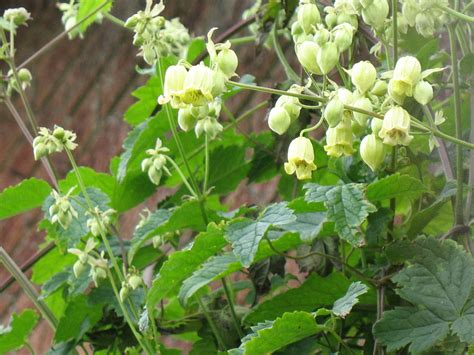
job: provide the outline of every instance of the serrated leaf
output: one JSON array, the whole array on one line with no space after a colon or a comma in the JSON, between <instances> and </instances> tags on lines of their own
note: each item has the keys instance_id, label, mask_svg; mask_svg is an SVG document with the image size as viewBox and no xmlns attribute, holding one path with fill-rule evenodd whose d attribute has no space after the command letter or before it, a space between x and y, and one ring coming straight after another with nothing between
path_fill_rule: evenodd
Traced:
<instances>
[{"instance_id":1,"label":"serrated leaf","mask_svg":"<svg viewBox=\"0 0 474 355\"><path fill-rule=\"evenodd\" d=\"M238 262L237 258L232 254L226 254L213 257L199 269L193 273L193 275L184 281L179 293L180 302L184 305L186 305L188 301L201 287L221 278L221 274L226 272L230 264Z\"/></svg>"},{"instance_id":2,"label":"serrated leaf","mask_svg":"<svg viewBox=\"0 0 474 355\"><path fill-rule=\"evenodd\" d=\"M415 305L414 307L396 309L385 313L382 319L375 324L374 333L382 344L387 345L389 350L394 350L411 343L410 350L417 352L425 351L432 347L435 343L444 339L450 328L463 342L474 338L474 328L464 328L472 322L474 311L470 297L474 282L474 263L471 257L464 252L459 245L450 240L440 242L432 238L420 237L412 245L414 257L406 268L392 279L401 287L397 291L401 297Z\"/></svg>"},{"instance_id":3,"label":"serrated leaf","mask_svg":"<svg viewBox=\"0 0 474 355\"><path fill-rule=\"evenodd\" d=\"M130 264L133 260L134 256L138 250L143 244L147 240L155 236L158 228L168 221L171 215L170 211L163 209L159 209L149 215L146 220L144 224L137 228L134 232L131 242L130 248L128 252L128 259Z\"/></svg>"},{"instance_id":4,"label":"serrated leaf","mask_svg":"<svg viewBox=\"0 0 474 355\"><path fill-rule=\"evenodd\" d=\"M158 104L157 99L162 93L159 76L152 76L144 85L132 92L132 96L133 96L139 100L131 105L124 114L124 118L126 122L133 126L137 126L149 118Z\"/></svg>"},{"instance_id":5,"label":"serrated leaf","mask_svg":"<svg viewBox=\"0 0 474 355\"><path fill-rule=\"evenodd\" d=\"M244 354L265 354L272 353L288 345L320 332L323 330L323 327L317 324L312 314L307 312L297 311L298 312L286 313L281 317L270 323L265 323L260 329L256 328L254 333L244 341L240 347Z\"/></svg>"},{"instance_id":6,"label":"serrated leaf","mask_svg":"<svg viewBox=\"0 0 474 355\"><path fill-rule=\"evenodd\" d=\"M223 232L210 224L208 231L200 233L196 238L190 249L178 251L171 254L169 258L163 265L153 282L152 286L148 293L147 304L149 308L154 306L165 297L177 292L182 282L188 277L203 263L210 257L222 249L227 244L223 236Z\"/></svg>"},{"instance_id":7,"label":"serrated leaf","mask_svg":"<svg viewBox=\"0 0 474 355\"><path fill-rule=\"evenodd\" d=\"M116 185L114 177L108 174L104 173L100 173L88 167L79 167L79 172L84 183L85 187L97 188L108 196L112 200L114 192ZM65 193L75 186L80 186L77 180L77 176L74 171L71 171L66 177L65 179L59 181L59 185L62 192ZM112 204L111 208L115 208Z\"/></svg>"},{"instance_id":8,"label":"serrated leaf","mask_svg":"<svg viewBox=\"0 0 474 355\"><path fill-rule=\"evenodd\" d=\"M281 226L293 222L296 218L293 213L286 205L286 203L277 203L266 208L260 217L255 221L247 219L242 220L229 224L226 230L226 238L232 245L234 254L239 257L241 262L244 267L249 267L253 261L261 240L267 231L271 226Z\"/></svg>"},{"instance_id":9,"label":"serrated leaf","mask_svg":"<svg viewBox=\"0 0 474 355\"><path fill-rule=\"evenodd\" d=\"M35 208L40 207L51 192L52 189L46 181L34 178L30 178L19 183L19 184L5 188L0 194L0 220L14 216L28 211Z\"/></svg>"},{"instance_id":10,"label":"serrated leaf","mask_svg":"<svg viewBox=\"0 0 474 355\"><path fill-rule=\"evenodd\" d=\"M112 2L110 2L104 6L102 5L106 2L102 0L80 0L79 3L79 8L76 17L76 22L80 22L82 20L87 17L97 9L97 8L102 7L97 13L91 16L81 23L79 27L83 34L89 26L95 22L99 15L109 11L112 6Z\"/></svg>"},{"instance_id":11,"label":"serrated leaf","mask_svg":"<svg viewBox=\"0 0 474 355\"><path fill-rule=\"evenodd\" d=\"M16 350L22 347L26 342L28 337L32 331L35 327L39 319L38 314L33 310L29 309L25 309L20 315L14 313L9 327L4 328L0 327L0 353L5 353Z\"/></svg>"},{"instance_id":12,"label":"serrated leaf","mask_svg":"<svg viewBox=\"0 0 474 355\"><path fill-rule=\"evenodd\" d=\"M356 228L362 224L370 213L376 210L375 206L370 203L365 197L363 191L363 185L352 183L343 185L327 186L321 186L310 182L303 187L307 190L305 197L306 201L311 202L323 202L327 209L327 219L335 222L335 229L341 237L355 247L359 247L364 244L364 240Z\"/></svg>"},{"instance_id":13,"label":"serrated leaf","mask_svg":"<svg viewBox=\"0 0 474 355\"><path fill-rule=\"evenodd\" d=\"M368 185L366 196L372 202L387 200L394 198L405 197L405 198L414 199L418 197L423 193L427 192L428 190L424 184L419 180L410 176L397 173L379 180Z\"/></svg>"},{"instance_id":14,"label":"serrated leaf","mask_svg":"<svg viewBox=\"0 0 474 355\"><path fill-rule=\"evenodd\" d=\"M341 273L335 272L326 277L322 277L312 273L301 286L297 288L291 289L257 305L244 319L245 324L253 324L267 320L272 320L279 316L285 312L298 311L305 311L309 312L324 306L330 307L339 297L343 296L350 285L350 281Z\"/></svg>"},{"instance_id":15,"label":"serrated leaf","mask_svg":"<svg viewBox=\"0 0 474 355\"><path fill-rule=\"evenodd\" d=\"M360 282L358 281L351 284L345 295L341 298L335 301L332 311L335 315L344 318L349 314L355 304L357 304L359 301L358 297L368 292L368 287Z\"/></svg>"},{"instance_id":16,"label":"serrated leaf","mask_svg":"<svg viewBox=\"0 0 474 355\"><path fill-rule=\"evenodd\" d=\"M44 283L57 273L62 271L69 266L71 266L77 259L77 257L71 254L67 253L62 253L58 248L54 248L36 262L32 268L33 272L32 274L31 281L37 284L42 284Z\"/></svg>"}]
</instances>

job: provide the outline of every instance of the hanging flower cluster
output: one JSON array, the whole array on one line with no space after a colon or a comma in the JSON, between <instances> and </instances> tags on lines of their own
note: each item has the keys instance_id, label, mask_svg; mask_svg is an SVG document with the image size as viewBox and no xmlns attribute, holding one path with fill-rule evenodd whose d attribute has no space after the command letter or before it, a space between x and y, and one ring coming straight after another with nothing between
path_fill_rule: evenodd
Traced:
<instances>
[{"instance_id":1,"label":"hanging flower cluster","mask_svg":"<svg viewBox=\"0 0 474 355\"><path fill-rule=\"evenodd\" d=\"M75 188L71 188L66 194L62 196L55 190L52 191L52 196L55 202L49 207L49 213L51 218L51 222L60 224L64 229L68 229L73 219L78 217L78 213L71 204L70 199L71 195Z\"/></svg>"},{"instance_id":2,"label":"hanging flower cluster","mask_svg":"<svg viewBox=\"0 0 474 355\"><path fill-rule=\"evenodd\" d=\"M437 30L446 25L449 19L446 13L436 5L448 5L448 1L444 0L401 0L402 6L402 14L403 18L409 26L414 27L418 33L425 37L432 37Z\"/></svg>"},{"instance_id":3,"label":"hanging flower cluster","mask_svg":"<svg viewBox=\"0 0 474 355\"><path fill-rule=\"evenodd\" d=\"M59 126L55 126L53 131L49 130L50 129L44 127L40 127L38 135L33 141L33 146L35 159L37 160L44 156L57 152L62 152L65 148L71 151L75 149L78 145L75 142L77 135L71 131L66 130Z\"/></svg>"},{"instance_id":4,"label":"hanging flower cluster","mask_svg":"<svg viewBox=\"0 0 474 355\"><path fill-rule=\"evenodd\" d=\"M133 44L141 49L138 55L143 57L146 63L151 65L161 57L167 56L171 54L181 56L184 54L191 39L188 30L180 23L179 19L167 20L163 17L158 15L164 10L164 6L162 2L154 5L152 0L147 0L146 6L145 10L139 12L128 19L125 24L126 27L132 29L134 32Z\"/></svg>"},{"instance_id":5,"label":"hanging flower cluster","mask_svg":"<svg viewBox=\"0 0 474 355\"><path fill-rule=\"evenodd\" d=\"M99 257L94 257L90 255L92 251L96 248L98 244L93 238L89 238L83 250L75 248L68 249L68 253L78 256L78 259L73 266L73 272L75 277L79 278L82 273L87 269L87 265L91 266L90 267L90 274L96 287L97 287L100 280L107 278L108 263L104 256L104 252L100 253Z\"/></svg>"}]
</instances>

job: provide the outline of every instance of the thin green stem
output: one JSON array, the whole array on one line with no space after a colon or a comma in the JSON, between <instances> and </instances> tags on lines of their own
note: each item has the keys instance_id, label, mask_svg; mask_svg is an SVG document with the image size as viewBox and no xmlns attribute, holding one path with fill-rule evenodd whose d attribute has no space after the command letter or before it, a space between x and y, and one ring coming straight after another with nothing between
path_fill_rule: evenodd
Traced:
<instances>
[{"instance_id":1,"label":"thin green stem","mask_svg":"<svg viewBox=\"0 0 474 355\"><path fill-rule=\"evenodd\" d=\"M116 17L108 12L105 12L104 15L105 18L111 22L121 27L128 29L129 28L125 27L125 21L122 20Z\"/></svg>"},{"instance_id":2,"label":"thin green stem","mask_svg":"<svg viewBox=\"0 0 474 355\"><path fill-rule=\"evenodd\" d=\"M398 18L398 0L392 0L392 22L393 50L393 62L397 64L398 58L398 24L397 26Z\"/></svg>"},{"instance_id":3,"label":"thin green stem","mask_svg":"<svg viewBox=\"0 0 474 355\"><path fill-rule=\"evenodd\" d=\"M207 193L207 189L209 176L209 149L208 138L206 134L205 137L205 170L203 186L203 193L204 195Z\"/></svg>"},{"instance_id":4,"label":"thin green stem","mask_svg":"<svg viewBox=\"0 0 474 355\"><path fill-rule=\"evenodd\" d=\"M107 270L108 278L110 281L114 294L121 309L125 319L132 332L140 345L148 354L153 354L155 353L152 347L148 343L144 337L138 332L127 310L120 297L117 286L110 270Z\"/></svg>"},{"instance_id":5,"label":"thin green stem","mask_svg":"<svg viewBox=\"0 0 474 355\"><path fill-rule=\"evenodd\" d=\"M197 199L199 198L196 192L191 186L182 171L173 159L168 156L166 156L166 158L171 164L176 171L177 171L186 187L187 187L192 196Z\"/></svg>"},{"instance_id":6,"label":"thin green stem","mask_svg":"<svg viewBox=\"0 0 474 355\"><path fill-rule=\"evenodd\" d=\"M14 25L13 18L11 18L10 23L10 41L9 45L10 49L10 57L13 58L14 58L15 51L14 40Z\"/></svg>"},{"instance_id":7,"label":"thin green stem","mask_svg":"<svg viewBox=\"0 0 474 355\"><path fill-rule=\"evenodd\" d=\"M451 55L452 76L454 91L454 102L455 124L455 128L456 138L461 139L462 137L462 126L461 105L461 101L459 81L459 67L457 49L455 37L455 28L453 24L449 24L448 27L448 31ZM461 145L456 145L456 177L457 183L455 211L455 225L464 225L463 202L463 177L464 173L463 164L463 150Z\"/></svg>"},{"instance_id":8,"label":"thin green stem","mask_svg":"<svg viewBox=\"0 0 474 355\"><path fill-rule=\"evenodd\" d=\"M230 309L232 318L234 325L235 328L240 338L244 338L244 334L239 323L239 322L235 309L235 307L232 294L229 286L226 281L225 277L221 279L222 283Z\"/></svg>"},{"instance_id":9,"label":"thin green stem","mask_svg":"<svg viewBox=\"0 0 474 355\"><path fill-rule=\"evenodd\" d=\"M225 344L215 323L206 307L202 301L200 297L196 297L201 309L202 309L204 315L207 320L216 339L219 345L222 349L228 350Z\"/></svg>"},{"instance_id":10,"label":"thin green stem","mask_svg":"<svg viewBox=\"0 0 474 355\"><path fill-rule=\"evenodd\" d=\"M313 131L317 129L322 125L324 121L323 117L321 117L317 123L313 126L303 129L300 133L300 137L301 137L306 133Z\"/></svg>"},{"instance_id":11,"label":"thin green stem","mask_svg":"<svg viewBox=\"0 0 474 355\"><path fill-rule=\"evenodd\" d=\"M0 262L3 263L8 272L15 278L23 290L27 295L36 307L40 312L43 317L49 324L54 331L56 330L58 322L56 318L52 312L43 300L42 300L37 292L26 276L14 261L4 249L0 246Z\"/></svg>"},{"instance_id":12,"label":"thin green stem","mask_svg":"<svg viewBox=\"0 0 474 355\"><path fill-rule=\"evenodd\" d=\"M275 22L272 32L272 38L275 50L276 53L278 58L284 69L286 75L288 79L289 79L296 83L299 82L299 77L296 73L292 68L287 60L278 40L277 31L277 22Z\"/></svg>"},{"instance_id":13,"label":"thin green stem","mask_svg":"<svg viewBox=\"0 0 474 355\"><path fill-rule=\"evenodd\" d=\"M440 4L436 4L435 6L450 14L459 19L465 21L472 23L474 23L474 17L469 16L453 9L445 5Z\"/></svg>"}]
</instances>

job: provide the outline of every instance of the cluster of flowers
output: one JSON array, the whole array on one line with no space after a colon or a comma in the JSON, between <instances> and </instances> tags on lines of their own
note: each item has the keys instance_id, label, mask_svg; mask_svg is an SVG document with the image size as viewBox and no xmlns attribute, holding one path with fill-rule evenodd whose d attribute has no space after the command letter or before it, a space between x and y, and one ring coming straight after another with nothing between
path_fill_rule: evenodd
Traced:
<instances>
[{"instance_id":1,"label":"cluster of flowers","mask_svg":"<svg viewBox=\"0 0 474 355\"><path fill-rule=\"evenodd\" d=\"M448 5L448 1L444 0L401 0L402 6L402 15L401 19L407 23L410 27L415 27L416 31L425 37L432 37L436 31L447 23L449 19L448 15L436 5Z\"/></svg>"},{"instance_id":2,"label":"cluster of flowers","mask_svg":"<svg viewBox=\"0 0 474 355\"><path fill-rule=\"evenodd\" d=\"M62 13L61 20L63 24L65 29L68 33L69 39L73 39L77 37L83 38L83 34L80 27L75 27L78 22L77 17L79 12L80 4L79 0L70 0L69 3L58 2L57 7ZM98 12L95 16L95 22L101 23L103 19L103 16L101 12Z\"/></svg>"},{"instance_id":3,"label":"cluster of flowers","mask_svg":"<svg viewBox=\"0 0 474 355\"><path fill-rule=\"evenodd\" d=\"M146 6L145 10L139 12L131 17L126 21L125 26L133 30L135 34L133 40L134 45L140 47L139 53L150 66L159 58L167 56L171 54L178 56L182 56L187 48L191 38L187 29L180 23L179 19L175 18L170 21L159 15L164 9L163 3L161 2L152 6L152 0L147 0Z\"/></svg>"},{"instance_id":4,"label":"cluster of flowers","mask_svg":"<svg viewBox=\"0 0 474 355\"><path fill-rule=\"evenodd\" d=\"M89 264L90 270L90 274L97 288L99 280L107 278L108 263L104 256L104 252L100 253L98 257L94 257L89 254L95 249L98 244L93 238L89 238L83 250L75 248L69 248L68 251L69 253L77 256L78 260L74 263L73 268L74 277L79 278L82 273L87 269Z\"/></svg>"}]
</instances>

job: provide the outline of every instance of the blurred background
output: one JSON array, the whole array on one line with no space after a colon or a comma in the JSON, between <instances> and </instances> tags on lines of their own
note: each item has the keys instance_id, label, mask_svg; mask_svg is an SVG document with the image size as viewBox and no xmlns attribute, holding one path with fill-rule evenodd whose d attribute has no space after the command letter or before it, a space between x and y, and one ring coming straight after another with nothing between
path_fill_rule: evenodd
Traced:
<instances>
[{"instance_id":1,"label":"blurred background","mask_svg":"<svg viewBox=\"0 0 474 355\"><path fill-rule=\"evenodd\" d=\"M113 156L120 154L123 140L130 128L123 120L123 114L128 106L134 102L131 92L144 83L147 79L135 72L135 64L143 65L141 58L136 57L137 49L132 46L131 33L104 19L103 25L91 25L83 39L69 40L65 38L27 66L33 75L33 82L27 93L40 126L52 127L55 123L77 132L79 147L75 152L79 165L87 165L100 172L109 172L108 163ZM166 9L164 14L167 18L178 17L194 36L205 35L211 27L219 27L218 35L240 20L242 12L255 2L250 0L177 0L165 1ZM42 166L33 159L32 150L7 109L0 103L0 190L31 176L47 179ZM21 63L52 38L63 31L60 12L56 6L56 1L46 0L1 0L0 14L7 8L24 6L33 15L28 27L22 27L16 38L17 49L16 62ZM39 210L0 222L0 244L20 266L38 251L38 247L44 242L44 233L37 231L37 222L43 217ZM253 44L236 48L239 58L238 74L249 73L254 75L260 84L271 86L283 77L283 72L273 55L264 49L257 52ZM226 201L230 206L243 203L262 204L274 198L275 180L265 184L241 185ZM32 306L18 285L14 283L0 294L0 321L5 325L13 312ZM145 1L116 0L111 14L124 20L145 6ZM41 323L34 332L31 342L36 353L45 353L49 347L51 335L46 324ZM236 114L267 96L243 93L234 98L230 106ZM266 108L240 125L239 129L247 132L262 129L265 125ZM123 234L128 236L143 205L130 212L122 221ZM55 155L52 161L63 178L70 168L68 162L60 155ZM0 286L10 276L0 264ZM22 116L26 118L18 97L14 97L14 101ZM158 189L157 194L148 203L151 208L163 192ZM243 31L237 35L245 35L249 32Z\"/></svg>"}]
</instances>

